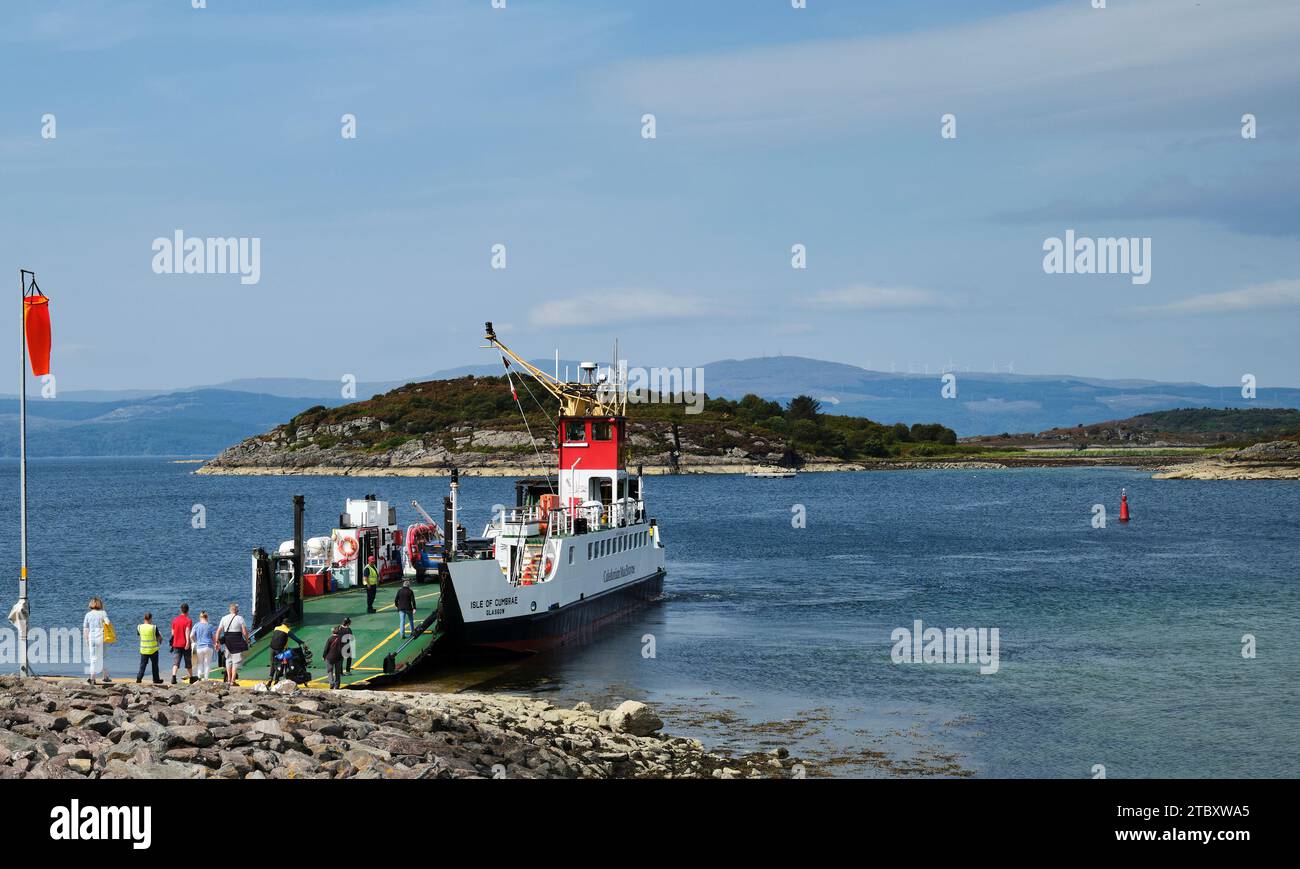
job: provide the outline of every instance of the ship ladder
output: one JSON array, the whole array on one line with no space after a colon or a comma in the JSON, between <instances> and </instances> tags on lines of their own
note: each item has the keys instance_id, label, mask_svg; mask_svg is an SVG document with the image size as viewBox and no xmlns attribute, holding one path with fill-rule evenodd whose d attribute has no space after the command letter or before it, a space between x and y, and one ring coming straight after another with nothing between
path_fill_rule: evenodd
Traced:
<instances>
[{"instance_id":1,"label":"ship ladder","mask_svg":"<svg viewBox=\"0 0 1300 869\"><path fill-rule=\"evenodd\" d=\"M537 568L542 556L542 546L538 544L528 544L525 549L525 557L524 566L521 572L521 585L531 585L538 581Z\"/></svg>"}]
</instances>

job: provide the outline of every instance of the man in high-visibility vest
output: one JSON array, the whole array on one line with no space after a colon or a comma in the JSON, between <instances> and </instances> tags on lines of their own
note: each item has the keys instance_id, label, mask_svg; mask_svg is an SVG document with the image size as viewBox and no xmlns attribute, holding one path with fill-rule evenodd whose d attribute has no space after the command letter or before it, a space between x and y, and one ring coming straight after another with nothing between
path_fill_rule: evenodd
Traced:
<instances>
[{"instance_id":1,"label":"man in high-visibility vest","mask_svg":"<svg viewBox=\"0 0 1300 869\"><path fill-rule=\"evenodd\" d=\"M140 660L136 682L142 683L147 663L151 665L153 684L164 684L160 677L158 655L161 642L161 635L157 627L152 621L152 616L151 612L145 612L143 622L138 627Z\"/></svg>"},{"instance_id":2,"label":"man in high-visibility vest","mask_svg":"<svg viewBox=\"0 0 1300 869\"><path fill-rule=\"evenodd\" d=\"M366 588L367 600L367 613L375 613L374 603L377 592L377 587L379 583L379 573L376 566L376 557L371 555L363 572L363 582Z\"/></svg>"}]
</instances>

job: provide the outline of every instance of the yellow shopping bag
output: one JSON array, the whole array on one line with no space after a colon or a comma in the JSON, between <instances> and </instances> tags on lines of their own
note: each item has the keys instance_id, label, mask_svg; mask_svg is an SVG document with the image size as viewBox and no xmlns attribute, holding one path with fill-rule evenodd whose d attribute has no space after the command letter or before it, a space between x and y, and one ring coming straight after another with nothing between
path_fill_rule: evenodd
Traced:
<instances>
[{"instance_id":1,"label":"yellow shopping bag","mask_svg":"<svg viewBox=\"0 0 1300 869\"><path fill-rule=\"evenodd\" d=\"M105 621L103 628L103 640L105 644L111 644L116 642L116 635L115 630L111 622Z\"/></svg>"}]
</instances>

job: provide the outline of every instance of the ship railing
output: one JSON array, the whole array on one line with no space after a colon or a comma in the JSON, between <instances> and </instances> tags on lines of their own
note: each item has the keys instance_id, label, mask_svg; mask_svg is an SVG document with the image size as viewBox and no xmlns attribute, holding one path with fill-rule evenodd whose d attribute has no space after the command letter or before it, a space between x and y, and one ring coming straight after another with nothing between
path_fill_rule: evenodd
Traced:
<instances>
[{"instance_id":1,"label":"ship railing","mask_svg":"<svg viewBox=\"0 0 1300 869\"><path fill-rule=\"evenodd\" d=\"M607 504L563 507L549 512L545 519L547 537L568 536L576 533L576 520L584 518L588 531L639 524L646 521L645 504L642 500L628 499ZM507 508L498 513L490 526L500 529L507 525L524 525L543 522L542 509L537 505Z\"/></svg>"}]
</instances>

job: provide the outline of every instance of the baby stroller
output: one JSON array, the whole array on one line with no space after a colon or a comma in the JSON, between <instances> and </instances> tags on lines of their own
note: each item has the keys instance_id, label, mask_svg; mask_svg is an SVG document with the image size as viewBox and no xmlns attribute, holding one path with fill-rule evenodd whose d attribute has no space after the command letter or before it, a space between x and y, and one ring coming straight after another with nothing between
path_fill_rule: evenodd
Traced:
<instances>
[{"instance_id":1,"label":"baby stroller","mask_svg":"<svg viewBox=\"0 0 1300 869\"><path fill-rule=\"evenodd\" d=\"M311 652L304 645L290 649L286 649L276 655L276 672L272 682L285 679L290 680L301 686L311 681L309 669L312 658Z\"/></svg>"}]
</instances>

